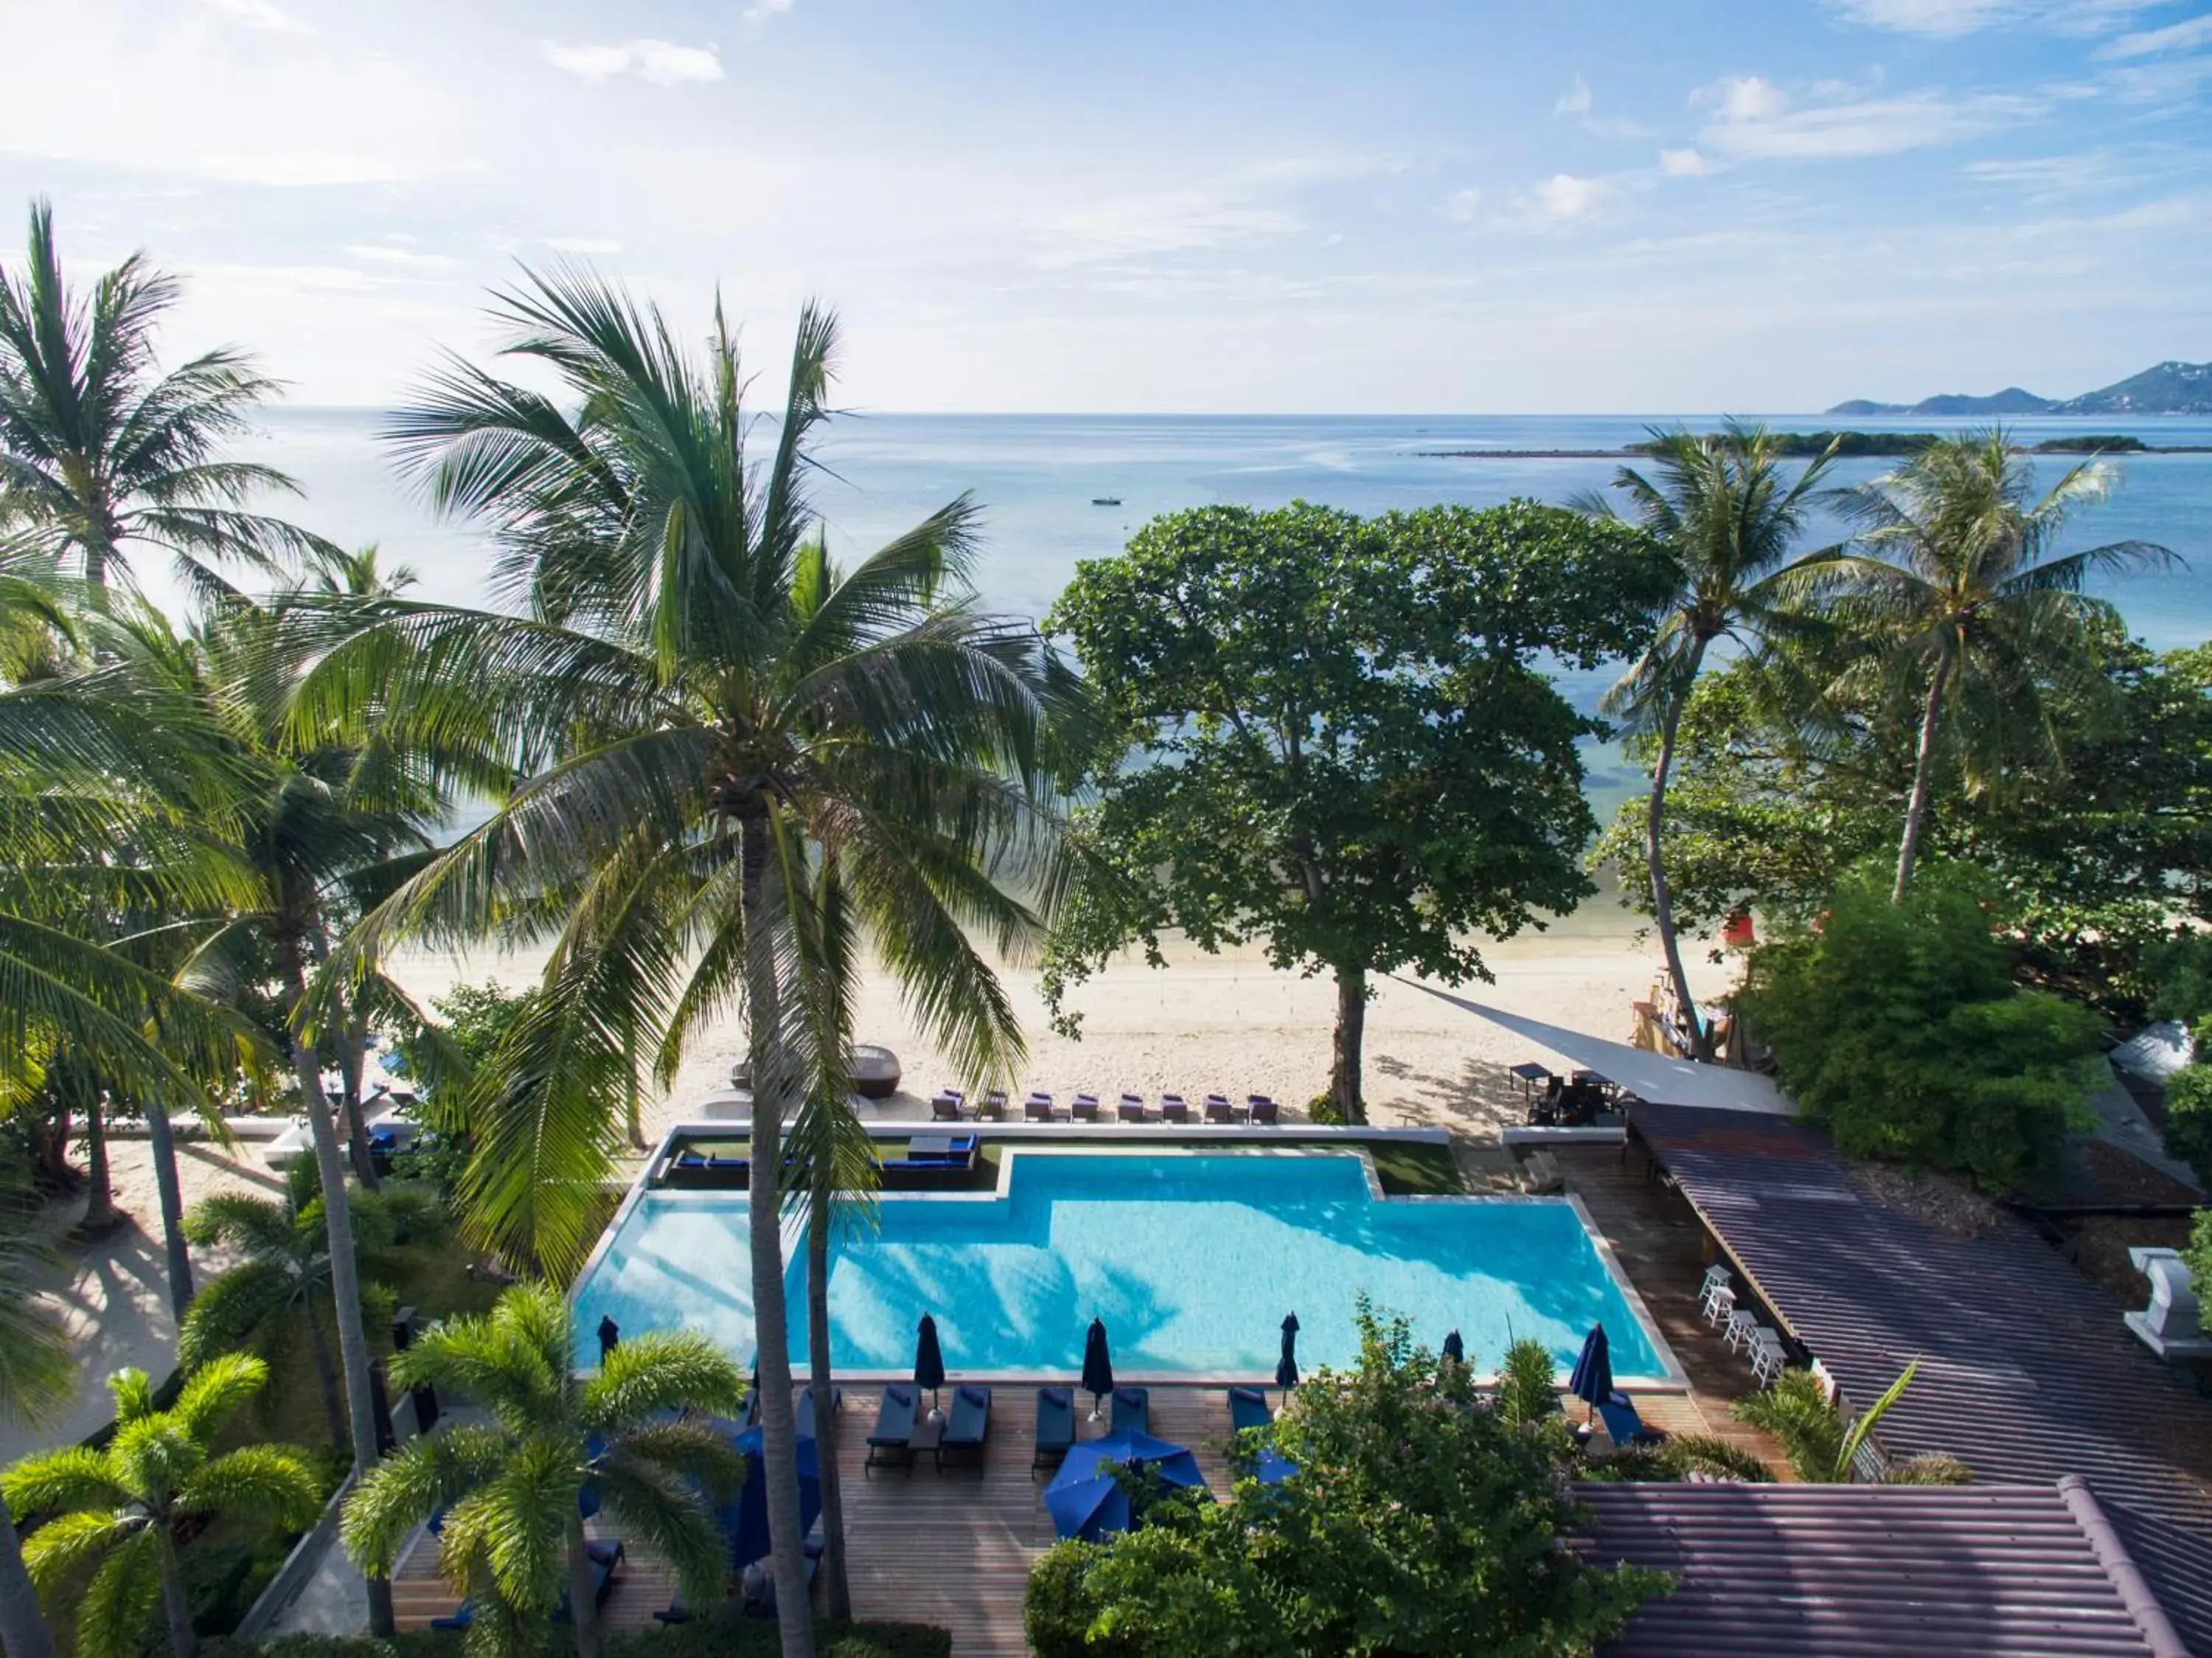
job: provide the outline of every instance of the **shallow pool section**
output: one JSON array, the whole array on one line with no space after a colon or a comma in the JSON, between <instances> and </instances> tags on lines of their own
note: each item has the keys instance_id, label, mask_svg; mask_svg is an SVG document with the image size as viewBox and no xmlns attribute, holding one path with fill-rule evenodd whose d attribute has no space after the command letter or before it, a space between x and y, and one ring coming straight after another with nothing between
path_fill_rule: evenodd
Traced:
<instances>
[{"instance_id":1,"label":"shallow pool section","mask_svg":"<svg viewBox=\"0 0 2212 1658\"><path fill-rule=\"evenodd\" d=\"M1531 1336L1550 1347L1565 1374L1591 1324L1604 1322L1618 1378L1660 1381L1668 1368L1571 1204L1563 1199L1377 1199L1359 1158L1343 1154L1077 1154L1010 1149L1000 1196L888 1195L878 1203L878 1225L833 1247L830 1299L836 1365L841 1372L909 1370L919 1316L933 1313L953 1372L1044 1375L1079 1371L1088 1320L1105 1320L1118 1372L1159 1378L1273 1376L1284 1314L1298 1314L1302 1368L1350 1362L1356 1298L1411 1319L1418 1339L1433 1348L1456 1326L1478 1369L1490 1371L1510 1339ZM648 1191L639 1193L574 1293L578 1351L596 1351L591 1332L610 1314L626 1334L678 1326L700 1330L743 1360L754 1347L744 1195ZM794 1360L805 1357L803 1249L787 1236Z\"/></svg>"}]
</instances>

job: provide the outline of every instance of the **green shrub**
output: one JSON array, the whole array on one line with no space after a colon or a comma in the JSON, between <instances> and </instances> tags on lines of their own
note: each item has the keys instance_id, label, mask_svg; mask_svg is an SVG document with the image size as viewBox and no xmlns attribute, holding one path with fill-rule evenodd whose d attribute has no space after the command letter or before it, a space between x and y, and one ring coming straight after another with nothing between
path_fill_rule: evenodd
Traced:
<instances>
[{"instance_id":1,"label":"green shrub","mask_svg":"<svg viewBox=\"0 0 2212 1658\"><path fill-rule=\"evenodd\" d=\"M2188 1162L2207 1182L2212 1182L2212 1019L2202 1022L2196 1033L2197 1051L2204 1058L2185 1068L2172 1079L2166 1089L2164 1141L2170 1154Z\"/></svg>"},{"instance_id":2,"label":"green shrub","mask_svg":"<svg viewBox=\"0 0 2212 1658\"><path fill-rule=\"evenodd\" d=\"M1562 1411L1557 1384L1556 1368L1548 1349L1534 1340L1524 1339L1512 1343L1504 1354L1496 1387L1495 1408L1501 1419L1516 1426L1534 1425Z\"/></svg>"},{"instance_id":3,"label":"green shrub","mask_svg":"<svg viewBox=\"0 0 2212 1658\"><path fill-rule=\"evenodd\" d=\"M781 1650L778 1627L773 1619L740 1618L733 1614L611 1637L605 1645L605 1658L775 1658ZM202 1649L203 1658L464 1658L464 1638L458 1634L423 1631L385 1638L300 1634L251 1642L231 1640L210 1643ZM883 1624L838 1624L822 1621L817 1626L818 1658L948 1658L952 1649L949 1632L927 1625ZM566 1630L556 1631L544 1658L572 1658L573 1637Z\"/></svg>"},{"instance_id":4,"label":"green shrub","mask_svg":"<svg viewBox=\"0 0 2212 1658\"><path fill-rule=\"evenodd\" d=\"M2191 1239L2183 1252L2185 1261L2191 1270L2193 1284L2197 1287L2201 1299L2212 1299L2212 1208L2200 1208L2193 1215Z\"/></svg>"},{"instance_id":5,"label":"green shrub","mask_svg":"<svg viewBox=\"0 0 2212 1658\"><path fill-rule=\"evenodd\" d=\"M1680 1481L1692 1472L1745 1483L1771 1483L1773 1475L1756 1455L1724 1440L1711 1435L1679 1434L1656 1445L1619 1448L1589 1454L1577 1471L1579 1477L1591 1480L1660 1483Z\"/></svg>"},{"instance_id":6,"label":"green shrub","mask_svg":"<svg viewBox=\"0 0 2212 1658\"><path fill-rule=\"evenodd\" d=\"M1025 1635L1036 1658L1134 1658L1136 1649L1132 1643L1110 1636L1091 1643L1086 1635L1101 1610L1086 1582L1090 1570L1103 1552L1101 1546L1071 1539L1057 1544L1033 1564L1024 1593L1024 1612Z\"/></svg>"},{"instance_id":7,"label":"green shrub","mask_svg":"<svg viewBox=\"0 0 2212 1658\"><path fill-rule=\"evenodd\" d=\"M1732 1411L1737 1419L1774 1435L1781 1442L1791 1468L1801 1480L1814 1483L1832 1481L1846 1432L1818 1378L1809 1370L1787 1369L1770 1387L1737 1400Z\"/></svg>"},{"instance_id":8,"label":"green shrub","mask_svg":"<svg viewBox=\"0 0 2212 1658\"><path fill-rule=\"evenodd\" d=\"M1748 1028L1773 1051L1782 1082L1846 1153L1963 1174L1990 1191L2010 1192L2039 1183L2053 1171L2063 1133L2082 1118L2094 1082L2091 1063L2105 1039L2100 1019L2087 1008L2014 984L2012 954L1973 872L1937 864L1923 869L1903 904L1891 902L1887 876L1858 874L1840 885L1815 930L1790 934L1753 954L1748 983L1736 1001Z\"/></svg>"},{"instance_id":9,"label":"green shrub","mask_svg":"<svg viewBox=\"0 0 2212 1658\"><path fill-rule=\"evenodd\" d=\"M1973 1483L1973 1471L1962 1460L1947 1454L1931 1453L1908 1459L1891 1467L1884 1483L1897 1484L1932 1485L1965 1485Z\"/></svg>"}]
</instances>

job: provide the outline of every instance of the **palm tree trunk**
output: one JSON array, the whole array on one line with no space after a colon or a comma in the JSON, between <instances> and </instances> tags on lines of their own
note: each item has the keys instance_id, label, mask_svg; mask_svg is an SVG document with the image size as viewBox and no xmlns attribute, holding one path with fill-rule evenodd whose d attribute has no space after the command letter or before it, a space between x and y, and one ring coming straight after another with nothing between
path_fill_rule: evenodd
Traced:
<instances>
[{"instance_id":1,"label":"palm tree trunk","mask_svg":"<svg viewBox=\"0 0 2212 1658\"><path fill-rule=\"evenodd\" d=\"M603 1643L592 1567L581 1515L571 1503L566 1525L569 1609L578 1658L599 1658Z\"/></svg>"},{"instance_id":2,"label":"palm tree trunk","mask_svg":"<svg viewBox=\"0 0 2212 1658\"><path fill-rule=\"evenodd\" d=\"M109 1151L104 1112L96 1087L87 1090L85 1141L88 1165L88 1207L80 1226L87 1234L97 1234L114 1228L122 1217L113 1201Z\"/></svg>"},{"instance_id":3,"label":"palm tree trunk","mask_svg":"<svg viewBox=\"0 0 2212 1658\"><path fill-rule=\"evenodd\" d=\"M1712 1054L1711 1033L1700 1018L1686 978L1674 920L1670 893L1662 856L1662 837L1666 797L1682 713L1706 650L1706 641L1699 637L1692 646L1679 689L1668 698L1647 814L1646 853L1656 917L1668 970L1691 1041L1692 1058L1709 1061Z\"/></svg>"},{"instance_id":4,"label":"palm tree trunk","mask_svg":"<svg viewBox=\"0 0 2212 1658\"><path fill-rule=\"evenodd\" d=\"M1364 1033L1367 999L1366 971L1358 966L1340 966L1336 971L1338 1011L1334 1031L1330 1092L1331 1102L1344 1123L1356 1124L1366 1121L1362 1094Z\"/></svg>"},{"instance_id":5,"label":"palm tree trunk","mask_svg":"<svg viewBox=\"0 0 2212 1658\"><path fill-rule=\"evenodd\" d=\"M313 1357L333 1446L343 1446L348 1442L349 1424L337 1386L337 1375L326 1336L318 1319L312 1295L302 1296L301 1309L309 1332Z\"/></svg>"},{"instance_id":6,"label":"palm tree trunk","mask_svg":"<svg viewBox=\"0 0 2212 1658\"><path fill-rule=\"evenodd\" d=\"M380 1189L362 1102L362 1087L364 1070L365 1044L362 1033L349 1023L340 1026L336 1037L337 1056L343 1084L343 1104L352 1167L365 1189L373 1192Z\"/></svg>"},{"instance_id":7,"label":"palm tree trunk","mask_svg":"<svg viewBox=\"0 0 2212 1658\"><path fill-rule=\"evenodd\" d=\"M0 1500L0 1646L8 1658L56 1658L55 1646L23 1562L19 1535L4 1500Z\"/></svg>"},{"instance_id":8,"label":"palm tree trunk","mask_svg":"<svg viewBox=\"0 0 2212 1658\"><path fill-rule=\"evenodd\" d=\"M156 1540L162 1606L168 1633L172 1658L193 1658L198 1648L174 1540L164 1526Z\"/></svg>"},{"instance_id":9,"label":"palm tree trunk","mask_svg":"<svg viewBox=\"0 0 2212 1658\"><path fill-rule=\"evenodd\" d=\"M769 828L764 814L743 822L741 897L753 1085L750 1148L749 1228L766 1501L781 1648L786 1658L813 1658L814 1647L804 1557L781 1226L781 1124L784 1107L792 1094L792 1070L781 1029L781 1003L769 890Z\"/></svg>"},{"instance_id":10,"label":"palm tree trunk","mask_svg":"<svg viewBox=\"0 0 2212 1658\"><path fill-rule=\"evenodd\" d=\"M829 1246L832 1204L825 1171L820 1171L810 1196L806 1260L808 1339L824 1544L825 1609L831 1621L850 1621L851 1611L836 1439L836 1430L828 1297Z\"/></svg>"},{"instance_id":11,"label":"palm tree trunk","mask_svg":"<svg viewBox=\"0 0 2212 1658\"><path fill-rule=\"evenodd\" d=\"M181 1195L173 1136L166 1106L157 1093L145 1103L149 1146L154 1164L164 1236L170 1298L175 1319L181 1324L194 1296L194 1286L188 1249L184 1234Z\"/></svg>"},{"instance_id":12,"label":"palm tree trunk","mask_svg":"<svg viewBox=\"0 0 2212 1658\"><path fill-rule=\"evenodd\" d=\"M307 1118L320 1178L328 1234L332 1298L344 1376L356 1473L363 1476L378 1463L379 1451L369 1375L370 1359L362 1321L358 1272L345 1180L345 1165L326 1097L322 1093L320 1059L313 1045L295 1032L292 1039L292 1057L304 1111ZM304 961L298 936L288 935L279 940L279 951L291 1009L296 1015L307 1000ZM388 1581L368 1579L372 1633L384 1637L393 1632Z\"/></svg>"},{"instance_id":13,"label":"palm tree trunk","mask_svg":"<svg viewBox=\"0 0 2212 1658\"><path fill-rule=\"evenodd\" d=\"M1901 904L1910 882L1932 793L1935 753L1943 697L1952 669L1952 655L1948 649L1940 654L1929 686L1919 735L1914 779L1901 840L1893 895L1893 901Z\"/></svg>"}]
</instances>

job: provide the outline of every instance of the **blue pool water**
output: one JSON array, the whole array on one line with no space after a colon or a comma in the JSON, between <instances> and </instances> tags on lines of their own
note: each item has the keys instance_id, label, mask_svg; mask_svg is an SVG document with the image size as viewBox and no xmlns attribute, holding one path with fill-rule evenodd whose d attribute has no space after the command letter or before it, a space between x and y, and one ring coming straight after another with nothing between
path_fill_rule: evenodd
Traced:
<instances>
[{"instance_id":1,"label":"blue pool water","mask_svg":"<svg viewBox=\"0 0 2212 1658\"><path fill-rule=\"evenodd\" d=\"M1659 1380L1666 1369L1573 1208L1563 1200L1375 1201L1358 1158L1340 1155L1074 1155L1010 1152L1008 1197L884 1197L878 1228L833 1246L830 1300L835 1359L839 1370L898 1372L910 1368L919 1316L934 1314L951 1370L1046 1375L1079 1371L1087 1321L1103 1317L1119 1372L1217 1376L1273 1375L1284 1314L1298 1314L1303 1368L1352 1360L1355 1297L1411 1319L1417 1338L1432 1348L1457 1326L1479 1370L1489 1370L1510 1339L1532 1336L1550 1346L1565 1372L1593 1322L1605 1323L1617 1376ZM596 1351L591 1333L607 1314L628 1333L678 1326L702 1331L738 1357L750 1360L753 1338L743 1194L647 1192L632 1207L574 1296L579 1352ZM787 1237L794 1361L805 1357L803 1252Z\"/></svg>"}]
</instances>

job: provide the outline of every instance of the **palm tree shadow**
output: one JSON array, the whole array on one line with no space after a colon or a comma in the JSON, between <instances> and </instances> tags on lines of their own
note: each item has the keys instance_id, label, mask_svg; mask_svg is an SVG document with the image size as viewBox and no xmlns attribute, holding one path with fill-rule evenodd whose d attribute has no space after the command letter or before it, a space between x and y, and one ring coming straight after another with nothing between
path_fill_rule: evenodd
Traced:
<instances>
[{"instance_id":1,"label":"palm tree shadow","mask_svg":"<svg viewBox=\"0 0 2212 1658\"><path fill-rule=\"evenodd\" d=\"M242 1160L226 1155L220 1151L194 1142L180 1141L177 1146L178 1152L227 1175L255 1186L274 1196L283 1196L287 1191L286 1182L280 1175L254 1167Z\"/></svg>"}]
</instances>

